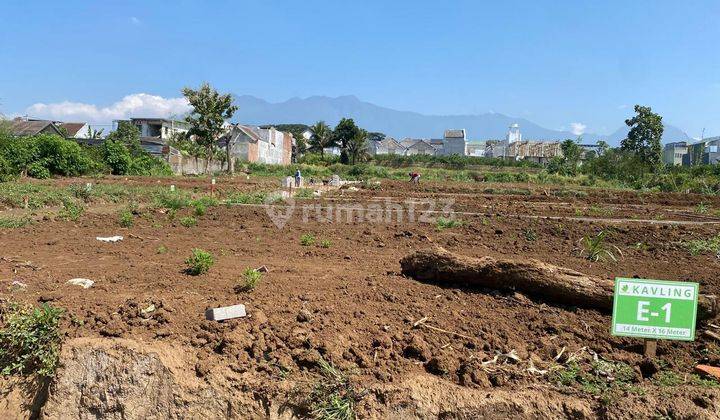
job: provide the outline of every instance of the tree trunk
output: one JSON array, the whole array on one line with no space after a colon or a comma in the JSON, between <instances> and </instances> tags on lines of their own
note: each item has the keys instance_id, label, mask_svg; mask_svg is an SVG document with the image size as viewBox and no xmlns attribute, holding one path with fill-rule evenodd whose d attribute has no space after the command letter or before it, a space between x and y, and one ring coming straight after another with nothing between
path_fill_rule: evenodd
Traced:
<instances>
[{"instance_id":1,"label":"tree trunk","mask_svg":"<svg viewBox=\"0 0 720 420\"><path fill-rule=\"evenodd\" d=\"M233 175L234 173L234 160L231 159L231 145L229 139L228 142L226 146L226 155L228 170L229 174Z\"/></svg>"},{"instance_id":2,"label":"tree trunk","mask_svg":"<svg viewBox=\"0 0 720 420\"><path fill-rule=\"evenodd\" d=\"M401 259L402 273L417 280L446 286L469 287L481 287L495 289L513 289L530 296L561 304L597 309L608 312L612 310L614 290L614 281L591 276L563 267L556 266L532 259L524 259L520 261L488 257L476 258L457 255L440 248L434 250L418 251ZM716 295L700 295L698 302L698 317L705 319L714 317L717 313Z\"/></svg>"}]
</instances>

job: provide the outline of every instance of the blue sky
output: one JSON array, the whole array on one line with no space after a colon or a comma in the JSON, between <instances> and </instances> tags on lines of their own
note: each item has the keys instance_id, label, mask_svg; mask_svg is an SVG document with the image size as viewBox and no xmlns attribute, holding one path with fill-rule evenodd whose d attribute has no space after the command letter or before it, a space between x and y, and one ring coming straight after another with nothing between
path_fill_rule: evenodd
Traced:
<instances>
[{"instance_id":1,"label":"blue sky","mask_svg":"<svg viewBox=\"0 0 720 420\"><path fill-rule=\"evenodd\" d=\"M161 97L140 106L172 108L181 88L209 81L220 90L253 95L275 102L298 96L351 94L381 106L430 114L474 114L492 111L525 118L551 129L583 127L586 131L605 134L619 128L635 103L650 105L667 121L697 138L705 127L707 135L720 135L720 1L537 1L315 1L184 1L26 1L4 0L0 17L0 111L7 115L23 114L36 103L46 104L30 111L108 118L133 107L127 104L145 98L127 95L145 93Z\"/></svg>"}]
</instances>

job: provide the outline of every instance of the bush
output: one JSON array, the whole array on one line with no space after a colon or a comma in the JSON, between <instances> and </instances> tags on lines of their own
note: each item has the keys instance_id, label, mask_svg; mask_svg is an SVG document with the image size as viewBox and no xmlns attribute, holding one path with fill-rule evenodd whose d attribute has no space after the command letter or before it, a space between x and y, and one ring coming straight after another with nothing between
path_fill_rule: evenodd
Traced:
<instances>
[{"instance_id":1,"label":"bush","mask_svg":"<svg viewBox=\"0 0 720 420\"><path fill-rule=\"evenodd\" d=\"M243 284L239 285L238 290L243 291L250 291L254 289L259 283L262 277L262 273L255 269L251 268L247 268L242 274L243 280Z\"/></svg>"},{"instance_id":2,"label":"bush","mask_svg":"<svg viewBox=\"0 0 720 420\"><path fill-rule=\"evenodd\" d=\"M207 273L211 267L214 263L214 257L208 252L197 248L192 250L192 254L185 262L188 267L186 270L187 273L191 275L198 275Z\"/></svg>"},{"instance_id":3,"label":"bush","mask_svg":"<svg viewBox=\"0 0 720 420\"><path fill-rule=\"evenodd\" d=\"M191 216L187 216L180 219L180 224L185 227L189 228L197 225L197 219Z\"/></svg>"},{"instance_id":4,"label":"bush","mask_svg":"<svg viewBox=\"0 0 720 420\"><path fill-rule=\"evenodd\" d=\"M132 227L134 223L134 219L133 214L130 210L124 210L120 213L119 218L119 222L120 226L127 228Z\"/></svg>"},{"instance_id":5,"label":"bush","mask_svg":"<svg viewBox=\"0 0 720 420\"><path fill-rule=\"evenodd\" d=\"M78 203L68 199L63 200L63 206L60 211L59 214L60 217L66 220L77 221L84 212L84 207Z\"/></svg>"},{"instance_id":6,"label":"bush","mask_svg":"<svg viewBox=\"0 0 720 420\"><path fill-rule=\"evenodd\" d=\"M303 234L300 239L300 242L302 246L310 246L314 244L315 242L315 238L313 235L309 234Z\"/></svg>"},{"instance_id":7,"label":"bush","mask_svg":"<svg viewBox=\"0 0 720 420\"><path fill-rule=\"evenodd\" d=\"M438 217L436 224L438 230L441 230L451 228L458 227L463 225L463 222L459 220L454 219L450 219L442 217Z\"/></svg>"},{"instance_id":8,"label":"bush","mask_svg":"<svg viewBox=\"0 0 720 420\"><path fill-rule=\"evenodd\" d=\"M61 340L59 321L63 310L44 304L37 308L32 309L11 303L3 315L4 327L0 332L0 368L3 375L36 373L43 376L52 376L57 366Z\"/></svg>"},{"instance_id":9,"label":"bush","mask_svg":"<svg viewBox=\"0 0 720 420\"><path fill-rule=\"evenodd\" d=\"M104 161L110 168L112 174L119 175L123 175L128 174L132 161L132 157L128 148L121 141L105 140L100 147L102 157Z\"/></svg>"}]
</instances>

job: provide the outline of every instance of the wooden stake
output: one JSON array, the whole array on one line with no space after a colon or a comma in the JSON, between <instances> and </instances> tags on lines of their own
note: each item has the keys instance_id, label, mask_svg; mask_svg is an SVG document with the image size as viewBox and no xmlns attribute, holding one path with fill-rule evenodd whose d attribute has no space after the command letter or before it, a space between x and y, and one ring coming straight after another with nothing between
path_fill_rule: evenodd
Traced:
<instances>
[{"instance_id":1,"label":"wooden stake","mask_svg":"<svg viewBox=\"0 0 720 420\"><path fill-rule=\"evenodd\" d=\"M655 358L656 356L657 344L657 340L645 339L644 342L644 355L647 357L651 358Z\"/></svg>"}]
</instances>

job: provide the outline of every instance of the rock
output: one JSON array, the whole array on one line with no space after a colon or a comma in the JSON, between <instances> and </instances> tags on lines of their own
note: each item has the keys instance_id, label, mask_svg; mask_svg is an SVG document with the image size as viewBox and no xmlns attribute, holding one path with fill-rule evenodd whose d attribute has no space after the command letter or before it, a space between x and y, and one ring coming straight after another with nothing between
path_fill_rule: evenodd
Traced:
<instances>
[{"instance_id":1,"label":"rock","mask_svg":"<svg viewBox=\"0 0 720 420\"><path fill-rule=\"evenodd\" d=\"M296 318L298 322L311 322L312 320L312 313L306 309L303 309L298 313Z\"/></svg>"},{"instance_id":2,"label":"rock","mask_svg":"<svg viewBox=\"0 0 720 420\"><path fill-rule=\"evenodd\" d=\"M74 278L72 279L67 281L67 284L69 284L83 287L85 289L91 288L94 283L92 280L83 278Z\"/></svg>"},{"instance_id":3,"label":"rock","mask_svg":"<svg viewBox=\"0 0 720 420\"><path fill-rule=\"evenodd\" d=\"M696 372L701 374L711 376L718 380L720 380L720 367L711 366L705 365L698 365L694 368Z\"/></svg>"}]
</instances>

